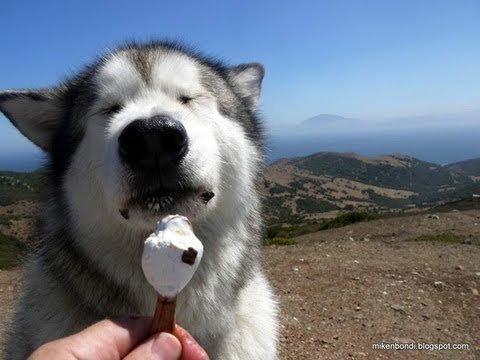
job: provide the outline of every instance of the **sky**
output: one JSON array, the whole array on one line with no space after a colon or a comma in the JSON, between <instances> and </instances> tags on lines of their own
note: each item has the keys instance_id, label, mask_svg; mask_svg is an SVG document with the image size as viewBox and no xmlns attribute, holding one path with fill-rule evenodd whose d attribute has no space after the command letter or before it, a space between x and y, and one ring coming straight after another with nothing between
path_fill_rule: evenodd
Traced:
<instances>
[{"instance_id":1,"label":"sky","mask_svg":"<svg viewBox=\"0 0 480 360\"><path fill-rule=\"evenodd\" d=\"M83 0L79 1L11 1L2 3L0 62L0 88L33 88L50 86L94 59L96 55L126 40L146 40L154 38L178 39L233 64L255 61L265 64L266 72L261 103L261 111L269 128L293 124L322 113L369 119L400 118L411 115L466 112L480 110L480 0L409 0L253 1L249 0L237 1L103 1ZM0 154L32 150L5 118L0 117Z\"/></svg>"}]
</instances>

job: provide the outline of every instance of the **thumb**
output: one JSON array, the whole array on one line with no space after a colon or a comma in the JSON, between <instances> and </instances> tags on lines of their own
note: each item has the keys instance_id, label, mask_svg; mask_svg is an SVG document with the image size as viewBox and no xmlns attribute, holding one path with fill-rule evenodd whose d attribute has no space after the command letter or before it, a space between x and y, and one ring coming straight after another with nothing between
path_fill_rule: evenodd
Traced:
<instances>
[{"instance_id":1,"label":"thumb","mask_svg":"<svg viewBox=\"0 0 480 360\"><path fill-rule=\"evenodd\" d=\"M74 335L45 344L32 354L29 360L66 360L86 359L89 360L118 360L123 359L126 355L149 335L149 330L151 323L151 318L126 318L119 320L104 320L97 323Z\"/></svg>"},{"instance_id":2,"label":"thumb","mask_svg":"<svg viewBox=\"0 0 480 360\"><path fill-rule=\"evenodd\" d=\"M133 350L130 354L123 359L126 360L179 360L183 349L180 342L174 335L167 333L161 333L153 336Z\"/></svg>"}]
</instances>

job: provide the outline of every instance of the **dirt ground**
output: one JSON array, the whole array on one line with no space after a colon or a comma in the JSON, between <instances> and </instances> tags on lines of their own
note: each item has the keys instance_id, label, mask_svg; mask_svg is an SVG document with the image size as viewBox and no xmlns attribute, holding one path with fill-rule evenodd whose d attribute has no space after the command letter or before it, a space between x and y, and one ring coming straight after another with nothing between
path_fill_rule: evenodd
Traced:
<instances>
[{"instance_id":1,"label":"dirt ground","mask_svg":"<svg viewBox=\"0 0 480 360\"><path fill-rule=\"evenodd\" d=\"M29 236L33 235L32 230L36 221L36 216L39 210L39 206L37 202L24 201L20 201L7 206L0 206L0 216L6 216L11 215L15 216L21 215L19 219L12 220L12 226L7 226L0 224L0 230L3 234L14 236L21 241L28 241Z\"/></svg>"},{"instance_id":2,"label":"dirt ground","mask_svg":"<svg viewBox=\"0 0 480 360\"><path fill-rule=\"evenodd\" d=\"M412 216L373 221L307 235L299 238L299 245L266 247L264 253L264 267L278 297L282 322L280 330L280 359L480 359L480 231L480 209L461 212L439 213L439 219L421 214ZM12 304L19 290L20 270L0 271L0 340L11 313ZM373 350L371 345L382 343L412 344L413 343L442 344L468 344L470 350ZM464 236L467 240L462 244L419 242L406 241L421 235L442 233L447 232Z\"/></svg>"},{"instance_id":3,"label":"dirt ground","mask_svg":"<svg viewBox=\"0 0 480 360\"><path fill-rule=\"evenodd\" d=\"M419 215L364 223L303 236L299 245L265 248L264 266L280 300L282 322L280 339L281 359L288 359L480 359L480 298L477 293L480 288L480 211L441 213L437 219ZM372 350L372 344L383 343L468 343L470 351ZM448 232L466 236L471 244L454 244L415 242L406 241L420 235L441 233Z\"/></svg>"}]
</instances>

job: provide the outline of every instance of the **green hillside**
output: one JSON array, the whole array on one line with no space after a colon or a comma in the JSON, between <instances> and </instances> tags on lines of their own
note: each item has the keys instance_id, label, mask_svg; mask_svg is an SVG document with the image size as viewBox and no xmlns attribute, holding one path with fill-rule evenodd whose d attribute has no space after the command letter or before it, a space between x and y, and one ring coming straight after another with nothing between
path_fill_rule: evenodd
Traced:
<instances>
[{"instance_id":1,"label":"green hillside","mask_svg":"<svg viewBox=\"0 0 480 360\"><path fill-rule=\"evenodd\" d=\"M456 171L460 166L442 166L402 155L388 155L373 157L368 157L352 153L342 153L322 152L307 156L280 160L268 167L264 173L263 186L264 204L271 223L286 222L293 223L313 215L340 210L350 211L356 209L371 211L397 211L435 206L444 203L470 197L476 193L480 193L480 181L472 176L476 160L460 163L463 171Z\"/></svg>"},{"instance_id":2,"label":"green hillside","mask_svg":"<svg viewBox=\"0 0 480 360\"><path fill-rule=\"evenodd\" d=\"M449 165L445 166L453 171L459 172L463 174L473 176L480 177L480 158L475 158L477 159L472 159L464 161L448 164Z\"/></svg>"},{"instance_id":3,"label":"green hillside","mask_svg":"<svg viewBox=\"0 0 480 360\"><path fill-rule=\"evenodd\" d=\"M315 219L316 214L335 213L339 211L363 210L368 211L396 211L437 206L441 204L467 198L480 192L480 163L480 159L474 159L444 166L426 162L403 155L388 155L373 157L368 157L352 153L321 152L307 156L280 160L269 166L265 171L260 186L264 201L264 206L269 223L285 222L290 223L307 219ZM20 200L38 200L40 191L44 186L44 172L23 173L0 171L0 205L8 205Z\"/></svg>"},{"instance_id":4,"label":"green hillside","mask_svg":"<svg viewBox=\"0 0 480 360\"><path fill-rule=\"evenodd\" d=\"M24 173L5 171L0 171L0 205L5 206L21 200L30 200L34 201L39 199L40 192L44 185L44 173L39 171L30 173Z\"/></svg>"},{"instance_id":5,"label":"green hillside","mask_svg":"<svg viewBox=\"0 0 480 360\"><path fill-rule=\"evenodd\" d=\"M474 182L464 175L441 166L416 159L403 156L393 155L389 156L394 160L398 160L399 164L395 166L390 164L372 161L372 163L367 162L352 156L354 154L323 153L319 153L303 158L295 159L290 162L297 167L309 171L316 175L324 175L328 176L348 179L381 187L406 190L421 193L427 192L434 188L453 186L459 183L464 184L470 184Z\"/></svg>"}]
</instances>

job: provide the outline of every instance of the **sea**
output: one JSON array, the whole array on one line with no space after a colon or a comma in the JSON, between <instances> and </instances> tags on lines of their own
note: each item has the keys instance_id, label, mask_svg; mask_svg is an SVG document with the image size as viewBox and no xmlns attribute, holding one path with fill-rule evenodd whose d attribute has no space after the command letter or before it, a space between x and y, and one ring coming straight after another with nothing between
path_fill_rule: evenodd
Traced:
<instances>
[{"instance_id":1,"label":"sea","mask_svg":"<svg viewBox=\"0 0 480 360\"><path fill-rule=\"evenodd\" d=\"M454 162L480 157L480 132L478 127L474 128L464 128L441 130L404 131L351 134L346 133L338 134L291 134L285 133L279 134L267 133L267 163L271 163L281 158L297 157L325 151L334 152L353 152L369 156L388 154L403 154L426 161L442 165ZM0 170L7 170L23 172L33 171L41 167L45 162L46 157L39 149L19 152L0 151Z\"/></svg>"}]
</instances>

